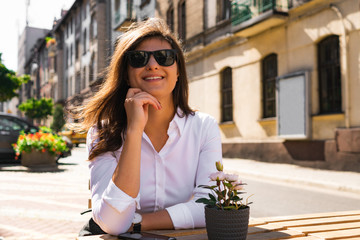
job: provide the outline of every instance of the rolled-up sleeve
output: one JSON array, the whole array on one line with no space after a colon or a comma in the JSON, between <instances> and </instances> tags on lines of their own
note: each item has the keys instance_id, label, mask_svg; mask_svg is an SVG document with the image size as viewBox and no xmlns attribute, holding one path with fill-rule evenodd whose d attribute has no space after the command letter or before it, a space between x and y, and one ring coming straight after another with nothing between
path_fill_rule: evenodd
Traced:
<instances>
[{"instance_id":1,"label":"rolled-up sleeve","mask_svg":"<svg viewBox=\"0 0 360 240\"><path fill-rule=\"evenodd\" d=\"M216 172L216 161L222 161L222 152L220 131L217 122L210 116L203 124L202 136L200 140L201 141L201 145L198 162L195 182L196 186L203 185L209 185L209 175L214 172ZM211 190L195 187L193 194L193 198L189 201L185 203L182 203L166 208L172 220L175 229L198 228L205 227L205 221L204 204L194 202L200 198L207 197Z\"/></svg>"},{"instance_id":2,"label":"rolled-up sleeve","mask_svg":"<svg viewBox=\"0 0 360 240\"><path fill-rule=\"evenodd\" d=\"M139 206L140 194L135 199L129 196L116 186L112 180L112 176L117 164L117 159L120 154L120 149L116 154L113 152L107 152L96 157L89 163L90 173L90 182L92 197L92 212L94 220L105 232L116 235L125 232L130 228L136 207ZM92 149L93 142L91 136L95 136L93 131L89 131L88 136L87 147L88 151Z\"/></svg>"}]
</instances>

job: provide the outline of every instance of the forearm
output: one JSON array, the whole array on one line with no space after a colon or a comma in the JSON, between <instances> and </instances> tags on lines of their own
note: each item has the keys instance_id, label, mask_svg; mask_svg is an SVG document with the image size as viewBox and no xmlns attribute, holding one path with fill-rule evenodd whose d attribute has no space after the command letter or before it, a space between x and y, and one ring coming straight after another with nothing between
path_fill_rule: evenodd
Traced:
<instances>
[{"instance_id":1,"label":"forearm","mask_svg":"<svg viewBox=\"0 0 360 240\"><path fill-rule=\"evenodd\" d=\"M134 198L138 195L140 187L140 167L141 149L142 131L132 131L128 130L124 143L123 148L119 161L115 170L113 174L112 179L116 186L124 192L130 196Z\"/></svg>"},{"instance_id":2,"label":"forearm","mask_svg":"<svg viewBox=\"0 0 360 240\"><path fill-rule=\"evenodd\" d=\"M150 213L142 214L141 230L143 231L156 230L165 230L174 229L173 223L169 214L166 210L161 210L161 211ZM127 231L132 231L134 226L130 226L132 227Z\"/></svg>"}]
</instances>

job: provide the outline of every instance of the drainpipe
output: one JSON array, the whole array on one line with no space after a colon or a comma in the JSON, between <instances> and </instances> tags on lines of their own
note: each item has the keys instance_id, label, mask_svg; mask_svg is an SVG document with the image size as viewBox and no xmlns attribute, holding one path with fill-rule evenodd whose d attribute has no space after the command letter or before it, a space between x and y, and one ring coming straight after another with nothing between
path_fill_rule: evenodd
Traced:
<instances>
[{"instance_id":1,"label":"drainpipe","mask_svg":"<svg viewBox=\"0 0 360 240\"><path fill-rule=\"evenodd\" d=\"M340 44L342 59L343 60L342 64L345 68L344 75L343 73L344 78L345 92L345 126L346 128L350 128L350 86L349 75L348 71L349 71L348 61L347 32L345 26L343 15L340 10L336 5L332 4L330 4L330 8L334 11L340 20L341 21L342 29L342 34L341 36L342 40L342 44Z\"/></svg>"}]
</instances>

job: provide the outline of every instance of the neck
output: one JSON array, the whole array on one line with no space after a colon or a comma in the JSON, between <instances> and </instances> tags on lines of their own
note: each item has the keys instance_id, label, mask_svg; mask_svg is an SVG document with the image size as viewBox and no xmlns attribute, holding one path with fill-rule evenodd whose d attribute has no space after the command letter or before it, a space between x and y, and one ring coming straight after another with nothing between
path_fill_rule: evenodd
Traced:
<instances>
[{"instance_id":1,"label":"neck","mask_svg":"<svg viewBox=\"0 0 360 240\"><path fill-rule=\"evenodd\" d=\"M160 101L162 107L161 110L154 109L153 107L149 107L148 121L145 127L145 132L147 133L150 131L163 129L161 130L167 130L169 125L169 124L173 118L176 111L172 99L169 101Z\"/></svg>"}]
</instances>

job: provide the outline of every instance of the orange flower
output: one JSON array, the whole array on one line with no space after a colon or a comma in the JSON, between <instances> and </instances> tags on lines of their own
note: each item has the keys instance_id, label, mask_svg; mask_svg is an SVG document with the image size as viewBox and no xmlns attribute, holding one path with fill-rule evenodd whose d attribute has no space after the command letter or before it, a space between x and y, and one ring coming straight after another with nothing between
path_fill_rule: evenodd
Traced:
<instances>
[{"instance_id":1,"label":"orange flower","mask_svg":"<svg viewBox=\"0 0 360 240\"><path fill-rule=\"evenodd\" d=\"M46 152L46 149L42 149L42 152Z\"/></svg>"}]
</instances>

